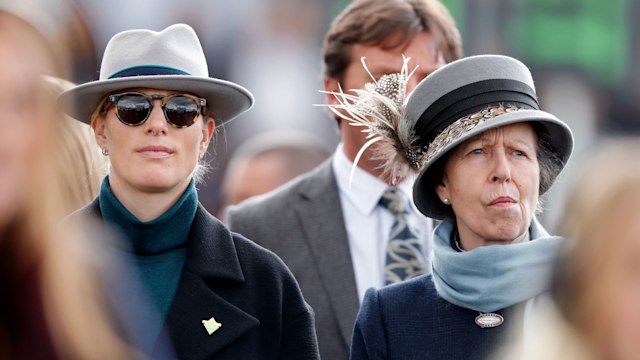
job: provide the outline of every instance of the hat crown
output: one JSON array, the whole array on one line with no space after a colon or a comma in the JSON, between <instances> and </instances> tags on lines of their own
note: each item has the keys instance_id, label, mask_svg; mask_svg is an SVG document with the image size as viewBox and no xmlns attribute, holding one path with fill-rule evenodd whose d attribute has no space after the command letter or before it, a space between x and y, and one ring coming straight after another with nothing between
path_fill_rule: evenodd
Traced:
<instances>
[{"instance_id":1,"label":"hat crown","mask_svg":"<svg viewBox=\"0 0 640 360\"><path fill-rule=\"evenodd\" d=\"M527 66L518 60L510 57L499 55L478 55L460 59L448 64L432 73L419 84L407 98L407 118L411 121L416 121L428 108L442 97L462 87L483 81L500 79L516 81L531 88L535 95L535 88L532 76ZM417 99L412 102L412 98Z\"/></svg>"},{"instance_id":2,"label":"hat crown","mask_svg":"<svg viewBox=\"0 0 640 360\"><path fill-rule=\"evenodd\" d=\"M138 29L121 32L112 37L105 50L100 71L100 80L106 80L125 70L140 67L153 67L171 69L189 75L201 77L209 77L207 62L202 47L195 31L189 26L185 24L175 24L159 32L143 29Z\"/></svg>"}]
</instances>

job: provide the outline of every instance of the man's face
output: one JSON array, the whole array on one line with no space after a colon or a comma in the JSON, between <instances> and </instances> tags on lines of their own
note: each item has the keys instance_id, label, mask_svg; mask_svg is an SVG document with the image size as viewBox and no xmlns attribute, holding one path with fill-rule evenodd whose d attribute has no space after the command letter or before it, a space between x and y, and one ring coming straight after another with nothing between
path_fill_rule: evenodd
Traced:
<instances>
[{"instance_id":1,"label":"man's face","mask_svg":"<svg viewBox=\"0 0 640 360\"><path fill-rule=\"evenodd\" d=\"M354 89L362 89L366 83L373 81L362 65L361 58L365 56L367 67L376 80L386 74L399 73L403 64L402 54L412 59L409 63L409 72L419 66L407 84L407 93L411 92L422 79L445 64L444 58L438 49L437 42L430 32L424 31L415 35L407 44L390 49L384 49L380 46L372 46L357 44L352 47L350 63L341 79L325 78L325 91L338 91L338 81L344 92L350 92ZM345 153L349 159L353 160L359 150L366 142L366 134L362 132L362 128L349 125L347 121L340 121L341 135ZM328 101L335 104L336 100L332 95L328 95ZM366 159L361 166L367 170Z\"/></svg>"}]
</instances>

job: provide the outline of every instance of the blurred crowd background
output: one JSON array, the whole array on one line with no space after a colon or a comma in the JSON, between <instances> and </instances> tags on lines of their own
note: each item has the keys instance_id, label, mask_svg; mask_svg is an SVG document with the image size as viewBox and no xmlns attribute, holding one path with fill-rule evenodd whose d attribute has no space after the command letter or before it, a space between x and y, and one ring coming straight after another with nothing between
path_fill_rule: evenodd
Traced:
<instances>
[{"instance_id":1,"label":"blurred crowd background","mask_svg":"<svg viewBox=\"0 0 640 360\"><path fill-rule=\"evenodd\" d=\"M283 139L302 136L328 155L337 143L338 133L334 120L321 109L312 105L325 102L318 90L322 87L321 51L323 35L335 16L350 0L245 0L223 1L114 0L109 2L94 0L75 0L70 3L74 30L72 49L75 66L72 80L77 83L97 79L102 52L109 38L119 31L134 28L160 29L177 22L189 23L199 34L208 59L211 76L238 82L252 91L257 100L254 109L216 134L218 146L211 146L209 159L213 169L200 189L200 199L210 212L220 214L221 207L228 202L222 191L223 178L232 153L248 139L266 132L282 135ZM593 148L603 139L622 134L640 133L640 103L634 100L640 96L640 74L632 65L640 62L640 23L633 21L633 15L640 13L640 2L623 0L443 0L457 21L464 41L465 55L494 53L517 57L531 67L543 108L569 123L575 134L576 148L573 159L546 200L542 221L551 229L556 225L572 177ZM51 11L63 11L53 1Z\"/></svg>"}]
</instances>

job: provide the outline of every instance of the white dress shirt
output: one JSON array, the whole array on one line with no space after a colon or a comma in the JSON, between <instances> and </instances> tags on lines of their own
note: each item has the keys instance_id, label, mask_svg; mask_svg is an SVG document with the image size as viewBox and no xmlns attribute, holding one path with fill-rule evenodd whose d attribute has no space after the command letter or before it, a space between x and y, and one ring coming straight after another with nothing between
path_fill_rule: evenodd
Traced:
<instances>
[{"instance_id":1,"label":"white dress shirt","mask_svg":"<svg viewBox=\"0 0 640 360\"><path fill-rule=\"evenodd\" d=\"M391 187L380 179L360 168L356 167L350 187L349 178L354 164L344 154L342 144L339 144L332 160L332 164L339 190L339 194L346 228L359 298L361 303L367 289L372 287L377 288L384 286L385 280L385 265L387 245L391 228L394 222L394 216L386 209L378 204L381 197L386 190ZM395 186L405 194L410 207L408 219L413 228L419 231L422 239L422 250L428 262L426 266L429 272L431 268L430 259L433 221L420 213L412 202L412 188L415 178L410 178Z\"/></svg>"}]
</instances>

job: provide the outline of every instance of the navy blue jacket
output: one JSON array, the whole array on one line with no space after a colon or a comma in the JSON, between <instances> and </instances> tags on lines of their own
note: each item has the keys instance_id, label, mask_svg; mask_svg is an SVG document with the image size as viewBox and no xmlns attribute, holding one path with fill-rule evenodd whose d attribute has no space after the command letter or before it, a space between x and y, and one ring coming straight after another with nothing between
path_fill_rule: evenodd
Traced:
<instances>
[{"instance_id":1,"label":"navy blue jacket","mask_svg":"<svg viewBox=\"0 0 640 360\"><path fill-rule=\"evenodd\" d=\"M492 328L481 328L474 322L479 312L457 306L446 301L438 295L430 275L426 275L408 281L388 286L378 290L372 288L368 290L358 315L353 335L351 351L351 359L357 360L366 359L397 359L462 360L485 359L499 349L500 339L507 334L509 324L521 325L522 315L518 305L497 312L505 318L504 323L500 326Z\"/></svg>"},{"instance_id":2,"label":"navy blue jacket","mask_svg":"<svg viewBox=\"0 0 640 360\"><path fill-rule=\"evenodd\" d=\"M190 230L185 263L177 291L165 321L165 327L178 358L184 359L319 359L312 309L305 302L295 279L284 263L274 254L239 235L231 232L221 222L211 215L199 204ZM98 198L72 216L101 217ZM209 336L202 322L212 317L223 326Z\"/></svg>"}]
</instances>

